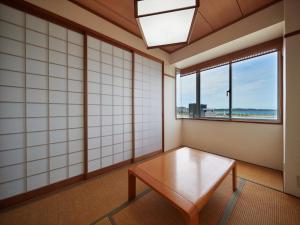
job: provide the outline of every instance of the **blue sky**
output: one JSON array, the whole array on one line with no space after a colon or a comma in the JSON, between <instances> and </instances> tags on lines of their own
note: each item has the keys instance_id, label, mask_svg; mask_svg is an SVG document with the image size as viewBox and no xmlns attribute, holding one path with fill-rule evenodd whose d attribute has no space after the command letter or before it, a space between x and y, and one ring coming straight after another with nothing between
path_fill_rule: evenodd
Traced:
<instances>
[{"instance_id":1,"label":"blue sky","mask_svg":"<svg viewBox=\"0 0 300 225\"><path fill-rule=\"evenodd\" d=\"M277 52L273 53L232 64L232 68L233 108L244 108L267 109L277 109ZM229 66L227 65L205 71L201 73L201 104L207 104L209 108L227 108L229 104L229 99L226 95L226 92L229 88L229 75L228 77ZM196 87L196 76L194 75L181 78L180 88L181 92L181 97L177 95L177 100L182 103L177 104L187 107L189 103L195 103L196 99L195 97Z\"/></svg>"}]
</instances>

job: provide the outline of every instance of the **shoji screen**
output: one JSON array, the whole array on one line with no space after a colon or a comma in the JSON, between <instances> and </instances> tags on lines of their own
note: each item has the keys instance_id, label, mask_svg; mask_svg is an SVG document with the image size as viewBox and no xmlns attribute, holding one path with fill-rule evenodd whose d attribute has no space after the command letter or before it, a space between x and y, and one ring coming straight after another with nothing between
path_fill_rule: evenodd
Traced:
<instances>
[{"instance_id":1,"label":"shoji screen","mask_svg":"<svg viewBox=\"0 0 300 225\"><path fill-rule=\"evenodd\" d=\"M162 64L159 63L139 55L135 53L134 76L134 108L135 116L134 114L135 138L135 157L137 157L151 153L162 149Z\"/></svg>"},{"instance_id":2,"label":"shoji screen","mask_svg":"<svg viewBox=\"0 0 300 225\"><path fill-rule=\"evenodd\" d=\"M132 158L132 61L132 54L129 52L89 36L87 40L88 50L88 138L88 173Z\"/></svg>"},{"instance_id":3,"label":"shoji screen","mask_svg":"<svg viewBox=\"0 0 300 225\"><path fill-rule=\"evenodd\" d=\"M9 197L45 186L83 173L83 35L30 15L0 4L0 200Z\"/></svg>"}]
</instances>

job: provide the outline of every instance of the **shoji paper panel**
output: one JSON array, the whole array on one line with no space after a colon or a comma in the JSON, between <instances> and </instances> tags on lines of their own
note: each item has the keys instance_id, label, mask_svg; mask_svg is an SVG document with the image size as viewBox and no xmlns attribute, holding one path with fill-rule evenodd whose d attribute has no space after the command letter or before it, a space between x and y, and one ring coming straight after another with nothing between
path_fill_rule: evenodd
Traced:
<instances>
[{"instance_id":1,"label":"shoji paper panel","mask_svg":"<svg viewBox=\"0 0 300 225\"><path fill-rule=\"evenodd\" d=\"M74 32L41 19L0 4L0 119L0 200L9 197L45 186L83 173L83 35Z\"/></svg>"},{"instance_id":2,"label":"shoji paper panel","mask_svg":"<svg viewBox=\"0 0 300 225\"><path fill-rule=\"evenodd\" d=\"M0 199L5 198L22 193L26 191L26 123L25 96L26 91L25 86L26 81L25 72L25 14L21 12L5 6L1 4L0 7L0 89Z\"/></svg>"},{"instance_id":3,"label":"shoji paper panel","mask_svg":"<svg viewBox=\"0 0 300 225\"><path fill-rule=\"evenodd\" d=\"M88 173L132 158L132 99L132 57L131 53L89 36L86 44L88 44Z\"/></svg>"},{"instance_id":4,"label":"shoji paper panel","mask_svg":"<svg viewBox=\"0 0 300 225\"><path fill-rule=\"evenodd\" d=\"M137 157L151 153L162 149L162 65L159 63L139 55L135 54L135 58L134 85L134 109L135 113L134 117L135 119L134 123L135 129L135 157Z\"/></svg>"}]
</instances>

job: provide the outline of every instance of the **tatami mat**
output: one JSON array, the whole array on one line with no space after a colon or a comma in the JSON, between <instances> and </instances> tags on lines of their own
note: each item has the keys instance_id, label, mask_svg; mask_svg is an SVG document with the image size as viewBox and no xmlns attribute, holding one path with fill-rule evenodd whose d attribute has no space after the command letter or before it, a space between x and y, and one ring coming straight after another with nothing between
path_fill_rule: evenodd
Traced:
<instances>
[{"instance_id":1,"label":"tatami mat","mask_svg":"<svg viewBox=\"0 0 300 225\"><path fill-rule=\"evenodd\" d=\"M101 176L92 179L62 191L47 196L36 201L31 202L18 207L0 212L0 224L3 225L60 225L86 225L97 219L102 215L104 215L123 203L127 201L127 169L130 167L123 167L123 168ZM145 190L146 185L138 181L137 184L137 192L139 193Z\"/></svg>"},{"instance_id":2,"label":"tatami mat","mask_svg":"<svg viewBox=\"0 0 300 225\"><path fill-rule=\"evenodd\" d=\"M300 199L265 187L251 182L246 182L228 222L229 225L300 225Z\"/></svg>"},{"instance_id":3,"label":"tatami mat","mask_svg":"<svg viewBox=\"0 0 300 225\"><path fill-rule=\"evenodd\" d=\"M150 193L135 201L130 204L125 208L121 210L112 217L116 225L181 225L185 223L182 216L178 210L174 208L171 204L154 191L151 191ZM231 198L233 197L232 193L232 179L229 175L223 182L217 190L206 206L201 210L200 215L200 219L201 225L217 225L221 219Z\"/></svg>"},{"instance_id":4,"label":"tatami mat","mask_svg":"<svg viewBox=\"0 0 300 225\"><path fill-rule=\"evenodd\" d=\"M280 171L248 163L240 161L237 161L237 176L241 177L247 180L252 181L259 184L281 191L283 191L283 176L282 171Z\"/></svg>"}]
</instances>

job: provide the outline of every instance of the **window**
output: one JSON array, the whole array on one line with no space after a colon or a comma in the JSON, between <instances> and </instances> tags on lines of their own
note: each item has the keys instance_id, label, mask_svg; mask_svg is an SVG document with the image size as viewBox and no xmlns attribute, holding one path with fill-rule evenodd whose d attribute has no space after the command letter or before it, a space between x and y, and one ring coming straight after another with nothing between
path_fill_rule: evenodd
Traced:
<instances>
[{"instance_id":1,"label":"window","mask_svg":"<svg viewBox=\"0 0 300 225\"><path fill-rule=\"evenodd\" d=\"M177 97L177 118L192 118L196 117L196 73L189 75L181 77L180 77L179 73L176 77L176 87L177 93L176 99Z\"/></svg>"},{"instance_id":2,"label":"window","mask_svg":"<svg viewBox=\"0 0 300 225\"><path fill-rule=\"evenodd\" d=\"M218 66L203 69L196 73L190 75L184 76L177 75L176 81L177 83L177 118L193 118L236 121L275 122L280 122L280 85L278 67L279 51L273 50L274 51L265 52L240 59L234 59Z\"/></svg>"},{"instance_id":3,"label":"window","mask_svg":"<svg viewBox=\"0 0 300 225\"><path fill-rule=\"evenodd\" d=\"M229 87L229 65L226 65L207 70L200 72L200 111L201 117L208 117L229 118L229 97L228 93Z\"/></svg>"},{"instance_id":4,"label":"window","mask_svg":"<svg viewBox=\"0 0 300 225\"><path fill-rule=\"evenodd\" d=\"M243 119L254 119L277 120L278 116L278 98L277 94L278 90L278 80L277 61L278 55L277 51L272 53L249 59L237 62L232 64L232 110L231 112L232 118Z\"/></svg>"}]
</instances>

